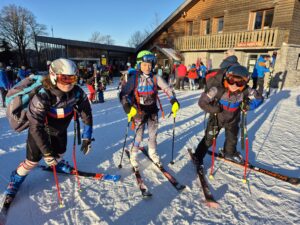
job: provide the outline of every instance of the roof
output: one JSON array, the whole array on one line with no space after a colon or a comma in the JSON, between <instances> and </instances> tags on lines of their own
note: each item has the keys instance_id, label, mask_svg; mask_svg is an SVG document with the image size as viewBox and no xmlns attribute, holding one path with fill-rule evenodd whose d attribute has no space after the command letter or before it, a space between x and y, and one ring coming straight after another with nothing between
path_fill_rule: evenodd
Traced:
<instances>
[{"instance_id":1,"label":"roof","mask_svg":"<svg viewBox=\"0 0 300 225\"><path fill-rule=\"evenodd\" d=\"M155 48L167 56L167 57L176 61L181 61L182 59L182 55L177 51L172 48L168 47L169 46L164 46L156 44L154 45L153 45L152 49Z\"/></svg>"},{"instance_id":2,"label":"roof","mask_svg":"<svg viewBox=\"0 0 300 225\"><path fill-rule=\"evenodd\" d=\"M157 27L143 42L136 47L136 52L140 51L144 45L148 42L153 38L161 33L165 27L173 23L177 18L181 16L181 12L182 12L188 8L192 7L193 6L201 0L187 0L179 6L174 12Z\"/></svg>"},{"instance_id":3,"label":"roof","mask_svg":"<svg viewBox=\"0 0 300 225\"><path fill-rule=\"evenodd\" d=\"M113 51L119 52L134 53L135 51L135 49L133 48L120 46L112 45L101 44L97 43L81 41L73 40L58 38L42 36L36 36L36 40L39 42L50 43L52 44L63 45L73 46L91 48L97 48L97 49Z\"/></svg>"}]
</instances>

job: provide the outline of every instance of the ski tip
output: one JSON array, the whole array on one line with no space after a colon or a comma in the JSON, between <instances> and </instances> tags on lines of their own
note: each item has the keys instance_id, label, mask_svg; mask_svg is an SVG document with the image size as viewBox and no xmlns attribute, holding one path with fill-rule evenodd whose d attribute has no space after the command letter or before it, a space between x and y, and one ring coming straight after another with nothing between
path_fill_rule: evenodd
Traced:
<instances>
[{"instance_id":1,"label":"ski tip","mask_svg":"<svg viewBox=\"0 0 300 225\"><path fill-rule=\"evenodd\" d=\"M206 201L205 204L210 208L216 209L220 207L220 204L215 201Z\"/></svg>"}]
</instances>

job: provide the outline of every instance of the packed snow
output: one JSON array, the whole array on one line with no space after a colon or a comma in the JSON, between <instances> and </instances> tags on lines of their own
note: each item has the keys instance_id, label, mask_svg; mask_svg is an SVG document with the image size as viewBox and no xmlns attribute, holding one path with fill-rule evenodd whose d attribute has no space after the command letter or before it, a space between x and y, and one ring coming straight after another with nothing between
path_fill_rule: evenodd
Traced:
<instances>
[{"instance_id":1,"label":"packed snow","mask_svg":"<svg viewBox=\"0 0 300 225\"><path fill-rule=\"evenodd\" d=\"M143 154L139 154L141 175L153 196L149 199L142 198L128 159L125 154L122 162L123 168L118 168L120 161L127 123L127 119L118 99L116 85L110 85L105 93L105 103L92 105L94 118L94 141L91 153L85 156L80 152L80 146L77 146L77 163L80 170L113 174L121 174L121 182L102 181L85 178L80 178L83 191L79 193L75 176L59 175L61 194L66 207L60 209L53 174L37 168L32 171L22 185L8 213L7 225L35 225L45 224L50 225L73 224L83 225L94 224L120 224L125 225L162 224L166 225L181 224L185 225L194 224L300 224L300 198L299 185L292 185L257 172L249 171L247 184L242 183L243 169L222 161L215 161L214 180L208 180L212 158L206 155L205 162L206 177L212 193L221 206L217 209L208 208L204 202L204 197L198 177L186 149L188 147L195 148L204 135L205 113L199 108L197 103L202 90L176 92L181 108L176 118L174 165L168 164L171 160L173 117L160 118L159 134L157 138L159 154L165 167L182 184L188 187L179 193L163 175ZM270 97L256 110L248 113L248 130L250 145L249 162L269 170L293 177L300 177L300 88L282 90L273 90ZM10 129L4 109L0 107L0 187L2 191L0 198L2 205L3 193L8 183L10 174L26 156L26 143L27 131L17 133ZM71 122L68 133L68 150L64 158L72 164L73 125ZM161 92L160 96L166 116L170 112L171 106L167 97ZM217 149L223 146L224 136L223 131L217 139ZM129 129L127 148L133 140L133 131ZM143 144L147 147L147 131Z\"/></svg>"}]
</instances>

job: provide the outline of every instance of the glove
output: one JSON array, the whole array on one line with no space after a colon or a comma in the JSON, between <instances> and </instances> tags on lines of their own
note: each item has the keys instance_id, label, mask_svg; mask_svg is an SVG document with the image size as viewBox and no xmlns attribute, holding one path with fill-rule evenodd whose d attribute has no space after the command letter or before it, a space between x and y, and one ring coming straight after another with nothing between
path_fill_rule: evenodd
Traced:
<instances>
[{"instance_id":1,"label":"glove","mask_svg":"<svg viewBox=\"0 0 300 225\"><path fill-rule=\"evenodd\" d=\"M243 101L241 106L241 110L244 112L251 110L250 109L249 101Z\"/></svg>"},{"instance_id":2,"label":"glove","mask_svg":"<svg viewBox=\"0 0 300 225\"><path fill-rule=\"evenodd\" d=\"M174 119L176 116L177 111L180 109L180 105L176 98L172 98L174 99L170 99L172 100L170 101L172 105L172 109L171 110L173 114Z\"/></svg>"},{"instance_id":3,"label":"glove","mask_svg":"<svg viewBox=\"0 0 300 225\"><path fill-rule=\"evenodd\" d=\"M44 160L47 165L51 167L52 166L56 166L58 162L57 162L56 158L51 155L52 154L46 154L48 155L44 155Z\"/></svg>"},{"instance_id":4,"label":"glove","mask_svg":"<svg viewBox=\"0 0 300 225\"><path fill-rule=\"evenodd\" d=\"M208 96L210 100L214 99L218 92L217 88L216 87L212 87L212 89L211 87L207 93L207 97Z\"/></svg>"},{"instance_id":5,"label":"glove","mask_svg":"<svg viewBox=\"0 0 300 225\"><path fill-rule=\"evenodd\" d=\"M127 114L128 118L128 122L130 122L133 117L137 114L137 110L133 105L130 109L129 113Z\"/></svg>"},{"instance_id":6,"label":"glove","mask_svg":"<svg viewBox=\"0 0 300 225\"><path fill-rule=\"evenodd\" d=\"M85 156L86 155L87 155L91 149L91 144L92 140L90 139L82 139L81 150Z\"/></svg>"}]
</instances>

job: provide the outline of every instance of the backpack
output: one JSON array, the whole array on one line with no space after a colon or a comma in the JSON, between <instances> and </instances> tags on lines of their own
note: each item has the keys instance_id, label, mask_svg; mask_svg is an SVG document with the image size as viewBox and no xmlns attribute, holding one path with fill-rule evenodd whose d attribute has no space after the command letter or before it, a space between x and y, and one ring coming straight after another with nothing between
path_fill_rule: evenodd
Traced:
<instances>
[{"instance_id":1,"label":"backpack","mask_svg":"<svg viewBox=\"0 0 300 225\"><path fill-rule=\"evenodd\" d=\"M27 118L26 114L30 100L32 99L35 94L39 92L42 88L42 82L43 76L39 75L31 75L24 79L17 84L9 90L6 96L6 103L7 107L6 114L9 121L10 125L15 131L20 132L28 128L29 126L29 122Z\"/></svg>"}]
</instances>

